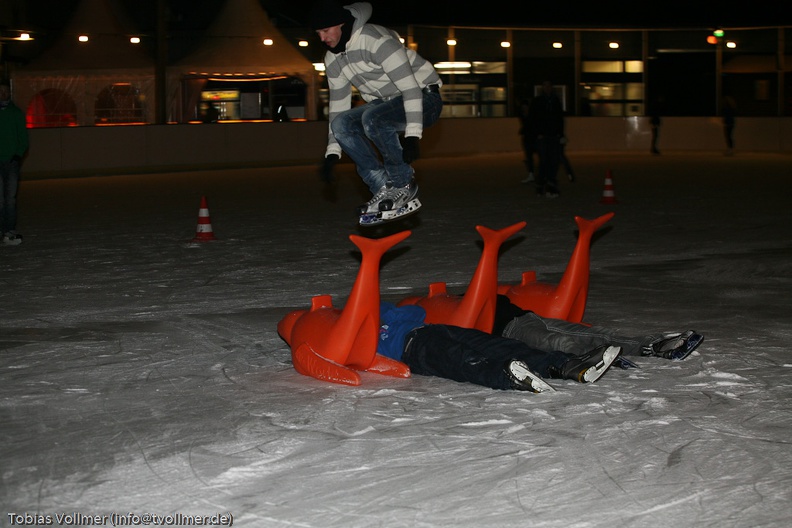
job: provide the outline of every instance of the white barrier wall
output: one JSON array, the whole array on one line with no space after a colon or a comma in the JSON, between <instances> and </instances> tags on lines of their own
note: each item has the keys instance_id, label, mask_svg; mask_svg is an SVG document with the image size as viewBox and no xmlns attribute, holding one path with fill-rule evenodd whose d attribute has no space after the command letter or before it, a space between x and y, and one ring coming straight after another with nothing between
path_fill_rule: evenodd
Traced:
<instances>
[{"instance_id":1,"label":"white barrier wall","mask_svg":"<svg viewBox=\"0 0 792 528\"><path fill-rule=\"evenodd\" d=\"M38 178L214 168L318 163L325 151L327 122L284 123L251 123L58 128L30 130L31 146L23 169L25 178ZM443 119L425 132L421 147L422 156L426 158L493 152L513 152L521 150L518 119L501 118L472 118L468 119ZM650 130L648 117L614 118L567 118L568 151L649 151ZM718 117L663 118L659 136L659 150L664 151L695 150L725 150L722 124ZM792 153L792 118L738 118L734 133L736 150L744 151Z\"/></svg>"}]
</instances>

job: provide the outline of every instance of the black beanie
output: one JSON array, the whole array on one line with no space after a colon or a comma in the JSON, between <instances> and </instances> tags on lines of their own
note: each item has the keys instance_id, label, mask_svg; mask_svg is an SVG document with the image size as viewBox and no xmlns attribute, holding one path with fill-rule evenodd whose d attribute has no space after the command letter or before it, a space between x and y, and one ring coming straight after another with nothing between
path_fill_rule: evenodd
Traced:
<instances>
[{"instance_id":1,"label":"black beanie","mask_svg":"<svg viewBox=\"0 0 792 528\"><path fill-rule=\"evenodd\" d=\"M353 19L351 12L332 0L321 0L315 3L311 11L309 20L310 26L313 30L318 30L340 25L346 23L350 23Z\"/></svg>"}]
</instances>

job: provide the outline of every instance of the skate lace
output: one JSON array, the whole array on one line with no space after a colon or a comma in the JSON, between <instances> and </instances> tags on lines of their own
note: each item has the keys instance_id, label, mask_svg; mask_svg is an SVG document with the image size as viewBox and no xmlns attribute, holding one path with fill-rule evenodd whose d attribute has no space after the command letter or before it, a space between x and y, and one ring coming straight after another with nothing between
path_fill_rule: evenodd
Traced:
<instances>
[{"instance_id":1,"label":"skate lace","mask_svg":"<svg viewBox=\"0 0 792 528\"><path fill-rule=\"evenodd\" d=\"M685 333L674 333L665 335L664 338L659 341L652 346L654 353L658 355L672 351L682 346L689 335L685 335Z\"/></svg>"},{"instance_id":2,"label":"skate lace","mask_svg":"<svg viewBox=\"0 0 792 528\"><path fill-rule=\"evenodd\" d=\"M370 206L379 202L383 199L388 195L388 190L389 190L386 186L382 186L379 190L365 205Z\"/></svg>"},{"instance_id":3,"label":"skate lace","mask_svg":"<svg viewBox=\"0 0 792 528\"><path fill-rule=\"evenodd\" d=\"M396 188L391 189L388 197L392 199L394 203L398 203L409 200L414 193L413 186L408 184L407 186Z\"/></svg>"}]
</instances>

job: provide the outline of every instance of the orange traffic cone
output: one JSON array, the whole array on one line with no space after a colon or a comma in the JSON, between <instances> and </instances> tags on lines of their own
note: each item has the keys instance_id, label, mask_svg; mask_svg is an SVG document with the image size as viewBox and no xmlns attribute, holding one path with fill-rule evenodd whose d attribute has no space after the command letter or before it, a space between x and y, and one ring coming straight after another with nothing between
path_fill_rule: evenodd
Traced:
<instances>
[{"instance_id":1,"label":"orange traffic cone","mask_svg":"<svg viewBox=\"0 0 792 528\"><path fill-rule=\"evenodd\" d=\"M194 241L202 242L215 240L212 227L209 213L206 199L204 195L201 200L196 234L193 240Z\"/></svg>"},{"instance_id":2,"label":"orange traffic cone","mask_svg":"<svg viewBox=\"0 0 792 528\"><path fill-rule=\"evenodd\" d=\"M606 176L604 186L603 194L600 203L605 204L613 204L618 203L615 194L611 172L611 170L608 170Z\"/></svg>"}]
</instances>

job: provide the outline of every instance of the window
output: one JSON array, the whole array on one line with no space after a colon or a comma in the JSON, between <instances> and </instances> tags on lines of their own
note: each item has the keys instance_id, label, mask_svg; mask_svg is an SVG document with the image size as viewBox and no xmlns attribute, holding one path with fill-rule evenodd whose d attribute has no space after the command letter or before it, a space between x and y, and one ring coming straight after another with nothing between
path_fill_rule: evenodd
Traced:
<instances>
[{"instance_id":1,"label":"window","mask_svg":"<svg viewBox=\"0 0 792 528\"><path fill-rule=\"evenodd\" d=\"M27 126L32 128L77 126L77 110L75 102L67 92L59 89L44 89L37 93L32 99L26 111Z\"/></svg>"},{"instance_id":2,"label":"window","mask_svg":"<svg viewBox=\"0 0 792 528\"><path fill-rule=\"evenodd\" d=\"M139 90L130 83L115 83L105 88L98 94L95 104L95 124L145 123L144 104Z\"/></svg>"}]
</instances>

